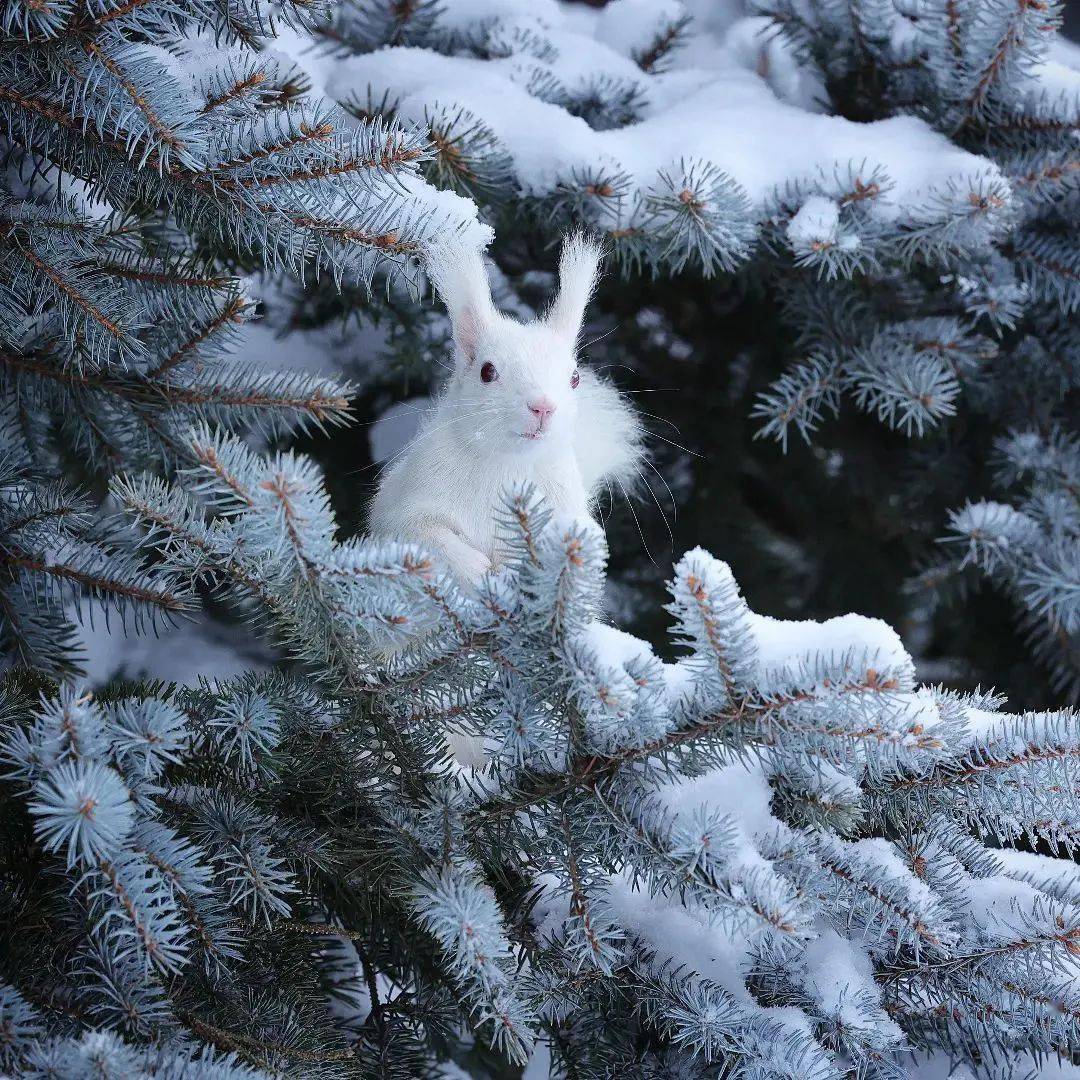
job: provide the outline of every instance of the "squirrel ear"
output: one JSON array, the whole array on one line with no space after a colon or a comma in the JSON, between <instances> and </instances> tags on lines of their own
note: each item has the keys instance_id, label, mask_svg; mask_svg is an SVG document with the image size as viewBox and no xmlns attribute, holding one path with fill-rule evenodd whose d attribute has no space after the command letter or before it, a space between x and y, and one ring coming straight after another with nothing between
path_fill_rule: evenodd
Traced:
<instances>
[{"instance_id":1,"label":"squirrel ear","mask_svg":"<svg viewBox=\"0 0 1080 1080\"><path fill-rule=\"evenodd\" d=\"M559 270L559 291L545 317L547 323L557 332L575 342L579 333L586 308L595 287L603 254L600 244L580 232L566 237L561 252Z\"/></svg>"},{"instance_id":2,"label":"squirrel ear","mask_svg":"<svg viewBox=\"0 0 1080 1080\"><path fill-rule=\"evenodd\" d=\"M485 327L491 324L497 316L492 299L482 254L479 250L468 248L464 249L439 246L429 249L426 262L427 273L436 291L446 305L451 320L455 342L466 364L475 360L478 343Z\"/></svg>"}]
</instances>

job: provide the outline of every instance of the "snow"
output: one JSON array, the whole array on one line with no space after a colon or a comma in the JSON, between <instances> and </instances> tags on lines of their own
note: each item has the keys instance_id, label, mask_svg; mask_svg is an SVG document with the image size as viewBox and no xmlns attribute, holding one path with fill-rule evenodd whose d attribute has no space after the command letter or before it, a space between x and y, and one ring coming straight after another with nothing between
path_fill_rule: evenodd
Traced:
<instances>
[{"instance_id":1,"label":"snow","mask_svg":"<svg viewBox=\"0 0 1080 1080\"><path fill-rule=\"evenodd\" d=\"M676 22L687 14L684 7L678 0L620 0L600 9L595 25L595 37L617 52L628 57L638 51L649 47L657 34L666 24Z\"/></svg>"},{"instance_id":2,"label":"snow","mask_svg":"<svg viewBox=\"0 0 1080 1080\"><path fill-rule=\"evenodd\" d=\"M466 109L483 119L514 158L515 169L527 192L541 196L576 168L587 166L590 141L596 136L585 120L530 95L512 76L520 69L513 59L485 61L464 57L441 56L420 48L398 47L346 59L329 80L328 92L341 101L370 88L376 99L386 93L399 97L398 115L420 124L434 105Z\"/></svg>"},{"instance_id":3,"label":"snow","mask_svg":"<svg viewBox=\"0 0 1080 1080\"><path fill-rule=\"evenodd\" d=\"M628 665L656 659L656 654L648 643L607 623L593 622L584 627L580 633L584 644L592 652L598 666L617 672L625 672ZM691 697L699 675L697 664L690 656L672 663L660 663L667 699L672 706Z\"/></svg>"},{"instance_id":4,"label":"snow","mask_svg":"<svg viewBox=\"0 0 1080 1080\"><path fill-rule=\"evenodd\" d=\"M1075 71L1080 71L1080 44L1061 35L1057 35L1050 40L1046 58L1049 61Z\"/></svg>"},{"instance_id":5,"label":"snow","mask_svg":"<svg viewBox=\"0 0 1080 1080\"><path fill-rule=\"evenodd\" d=\"M1033 85L1029 98L1036 100L1042 95L1069 100L1080 100L1080 46L1060 36L1051 39L1045 58L1032 67Z\"/></svg>"},{"instance_id":6,"label":"snow","mask_svg":"<svg viewBox=\"0 0 1080 1080\"><path fill-rule=\"evenodd\" d=\"M980 709L969 708L964 711L967 725L967 733L972 741L977 739L982 740L1004 733L1005 729L1003 725L1010 719L1006 714Z\"/></svg>"},{"instance_id":7,"label":"snow","mask_svg":"<svg viewBox=\"0 0 1080 1080\"><path fill-rule=\"evenodd\" d=\"M455 243L466 243L480 249L486 248L494 237L493 229L479 220L475 204L470 200L449 190L436 189L420 176L407 174L395 178L394 185L398 190L412 196L423 209L423 213L428 216L435 231L432 235L435 240L442 240L452 236Z\"/></svg>"},{"instance_id":8,"label":"snow","mask_svg":"<svg viewBox=\"0 0 1080 1080\"><path fill-rule=\"evenodd\" d=\"M544 5L537 13L558 56L542 60L525 52L487 61L406 47L391 47L336 63L327 77L327 92L340 100L369 92L398 99L402 116L420 123L434 105L465 108L487 124L510 155L522 190L543 196L577 172L601 169L628 175L632 193L648 190L663 172L678 172L686 162L709 161L738 182L759 208L788 183L853 167L865 177L881 165L893 186L876 200L874 212L889 220L924 203L932 193L955 183L961 190L1001 176L990 161L961 150L915 117L901 116L866 124L820 113L821 90L784 45L762 39L761 17L732 21L725 17L697 28L692 47L673 53L670 71L645 77L629 58L680 5L623 0L598 12L576 12ZM540 71L571 87L600 74L633 81L647 90L642 121L621 129L597 131L559 106L532 96L526 86ZM465 4L447 3L448 18L456 27L466 22L469 10L489 7L471 0ZM519 16L516 3L507 19Z\"/></svg>"},{"instance_id":9,"label":"snow","mask_svg":"<svg viewBox=\"0 0 1080 1080\"><path fill-rule=\"evenodd\" d=\"M708 920L692 908L672 904L670 899L655 897L634 888L627 878L617 876L610 881L606 896L608 912L632 935L657 950L657 967L665 960L670 960L672 968L693 972L721 987L748 1013L777 1022L794 1034L809 1036L813 1034L811 1022L805 1013L794 1007L761 1007L748 989L744 977L754 939L747 934L735 934Z\"/></svg>"},{"instance_id":10,"label":"snow","mask_svg":"<svg viewBox=\"0 0 1080 1080\"><path fill-rule=\"evenodd\" d=\"M948 738L939 704L932 690L923 687L909 693L894 693L892 697L891 731L899 735L900 745L914 748L926 745L927 738L935 734Z\"/></svg>"},{"instance_id":11,"label":"snow","mask_svg":"<svg viewBox=\"0 0 1080 1080\"><path fill-rule=\"evenodd\" d=\"M693 694L697 675L697 668L692 658L688 657L671 664L663 664L664 679L670 701L675 702L688 699Z\"/></svg>"},{"instance_id":12,"label":"snow","mask_svg":"<svg viewBox=\"0 0 1080 1080\"><path fill-rule=\"evenodd\" d=\"M883 621L850 614L820 622L783 620L746 611L745 618L757 655L755 667L760 688L768 693L807 690L820 686L826 677L836 678L837 667L858 681L876 678L891 696L891 732L897 745L912 746L925 739L926 734L942 727L942 714L932 690L914 688L914 666L897 633ZM581 630L581 639L598 668L610 670L613 683L636 674L628 665L656 658L649 644L611 625L595 621ZM676 709L681 703L691 700L700 673L692 657L661 665L669 706ZM728 566L697 548L684 558L694 560L694 575L710 579L709 593L719 596L731 574ZM767 796L761 812L767 817ZM632 683L626 682L628 693L633 693Z\"/></svg>"},{"instance_id":13,"label":"snow","mask_svg":"<svg viewBox=\"0 0 1080 1080\"><path fill-rule=\"evenodd\" d=\"M453 0L450 4L440 5L444 13L440 19L440 26L455 31L467 30L473 24L490 21L515 22L522 20L534 20L544 23L559 20L559 5L556 0Z\"/></svg>"},{"instance_id":14,"label":"snow","mask_svg":"<svg viewBox=\"0 0 1080 1080\"><path fill-rule=\"evenodd\" d=\"M183 685L197 685L201 679L226 680L250 671L268 668L274 659L269 650L240 626L219 623L204 615L170 626L160 627L157 634L126 632L118 617L106 618L104 609L96 602L86 601L81 606L82 620L77 624L87 682L99 686L113 678L150 678Z\"/></svg>"},{"instance_id":15,"label":"snow","mask_svg":"<svg viewBox=\"0 0 1080 1080\"><path fill-rule=\"evenodd\" d=\"M994 850L994 855L1003 865L1008 875L1025 879L1031 882L1051 882L1069 888L1080 888L1080 864L1071 859L1059 858L1007 848Z\"/></svg>"},{"instance_id":16,"label":"snow","mask_svg":"<svg viewBox=\"0 0 1080 1080\"><path fill-rule=\"evenodd\" d=\"M851 614L835 617L824 622L782 620L749 612L747 616L757 649L759 670L765 674L768 685L787 688L807 687L819 681L822 662L829 666L842 662L856 670L861 678L867 670L875 670L882 679L895 679L899 714L908 728L920 724L925 730L940 724L940 712L930 691L907 692L914 680L913 665L897 633L884 621ZM601 666L619 670L633 660L654 655L650 645L613 626L595 621L581 632ZM662 665L671 701L687 691L694 677L694 666L684 661ZM404 422L389 411L385 418L391 426ZM393 446L396 440L388 437L385 444Z\"/></svg>"},{"instance_id":17,"label":"snow","mask_svg":"<svg viewBox=\"0 0 1080 1080\"><path fill-rule=\"evenodd\" d=\"M1031 1080L1080 1080L1080 1067L1060 1058L1049 1056L1037 1059L1027 1054L1018 1054L1010 1059L1009 1065L980 1075L1023 1078ZM967 1066L959 1065L944 1052L931 1055L921 1055L905 1063L905 1071L912 1080L975 1080L975 1075Z\"/></svg>"},{"instance_id":18,"label":"snow","mask_svg":"<svg viewBox=\"0 0 1080 1080\"><path fill-rule=\"evenodd\" d=\"M823 622L783 620L750 612L750 624L757 647L760 668L771 676L771 683L791 686L804 685L813 670L815 656L834 661L846 657L866 668L874 668L881 675L888 673L897 679L901 689L911 685L914 679L912 662L895 630L882 620L851 614L831 618Z\"/></svg>"},{"instance_id":19,"label":"snow","mask_svg":"<svg viewBox=\"0 0 1080 1080\"><path fill-rule=\"evenodd\" d=\"M704 810L725 815L732 830L733 845L728 863L729 873L736 879L756 871L774 873L772 865L757 849L757 837L786 832L786 828L770 811L771 790L762 763L741 761L731 765L712 770L696 778L682 780L660 787L656 794L658 804L676 815L677 821L690 822L697 812Z\"/></svg>"},{"instance_id":20,"label":"snow","mask_svg":"<svg viewBox=\"0 0 1080 1080\"><path fill-rule=\"evenodd\" d=\"M744 972L755 936L715 918L715 914L677 897L653 896L635 884L628 872L608 876L604 893L605 911L628 933L657 951L657 962L669 961L718 984L750 1010L777 1020L804 1033L809 1030L805 1015L794 1009L760 1009L745 985ZM756 849L754 837L786 829L769 811L770 788L761 764L741 761L692 779L684 779L661 787L656 793L659 805L680 819L690 821L703 806L727 816L734 828L734 846L729 865L733 879L756 870L772 870L771 864ZM554 931L566 914L564 898L556 900L560 890L548 891L541 881L541 896L534 913L541 936Z\"/></svg>"},{"instance_id":21,"label":"snow","mask_svg":"<svg viewBox=\"0 0 1080 1080\"><path fill-rule=\"evenodd\" d=\"M827 928L814 940L807 945L803 958L802 982L805 988L813 997L823 1012L839 1018L847 1027L856 1029L866 1024L867 1018L863 1009L857 1005L855 998L858 993L868 994L874 999L881 997L873 976L873 966L866 952L832 929ZM873 1018L876 1028L885 1028L890 1039L900 1046L905 1041L900 1027L890 1020L879 1016Z\"/></svg>"},{"instance_id":22,"label":"snow","mask_svg":"<svg viewBox=\"0 0 1080 1080\"><path fill-rule=\"evenodd\" d=\"M648 892L635 889L628 878L619 876L610 881L606 896L609 911L626 930L660 949L660 955L718 984L740 1001L749 1004L753 1001L746 987L742 973L752 941L747 935L732 935L691 908L672 903L669 898L650 896Z\"/></svg>"},{"instance_id":23,"label":"snow","mask_svg":"<svg viewBox=\"0 0 1080 1080\"><path fill-rule=\"evenodd\" d=\"M548 1080L551 1074L551 1057L550 1050L546 1042L539 1041L535 1044L527 1065L522 1075L522 1080Z\"/></svg>"},{"instance_id":24,"label":"snow","mask_svg":"<svg viewBox=\"0 0 1080 1080\"><path fill-rule=\"evenodd\" d=\"M636 659L651 657L654 652L649 644L613 626L599 622L592 622L582 632L584 639L588 642L601 665L614 668L620 668Z\"/></svg>"},{"instance_id":25,"label":"snow","mask_svg":"<svg viewBox=\"0 0 1080 1080\"><path fill-rule=\"evenodd\" d=\"M848 844L846 850L864 865L874 867L886 875L891 882L903 887L911 899L917 902L929 904L934 902L934 895L931 889L912 872L902 859L892 842L880 837L870 837Z\"/></svg>"},{"instance_id":26,"label":"snow","mask_svg":"<svg viewBox=\"0 0 1080 1080\"><path fill-rule=\"evenodd\" d=\"M1028 883L1002 875L972 879L967 894L969 913L984 935L993 940L1006 941L1015 938L1022 914L1031 911L1040 895L1038 891Z\"/></svg>"},{"instance_id":27,"label":"snow","mask_svg":"<svg viewBox=\"0 0 1080 1080\"><path fill-rule=\"evenodd\" d=\"M747 8L751 6L746 0L683 0L682 6L693 20L693 25L698 32L692 36L684 51L684 55L693 49L695 41L699 40L707 42L715 37L721 36L735 23L741 20L746 14Z\"/></svg>"},{"instance_id":28,"label":"snow","mask_svg":"<svg viewBox=\"0 0 1080 1080\"><path fill-rule=\"evenodd\" d=\"M802 66L796 61L793 49L788 40L775 34L771 19L761 16L740 19L731 26L723 40L735 63L764 79L774 93L780 100L812 112L823 112L828 93L817 72Z\"/></svg>"},{"instance_id":29,"label":"snow","mask_svg":"<svg viewBox=\"0 0 1080 1080\"><path fill-rule=\"evenodd\" d=\"M325 93L327 74L334 64L333 59L318 49L311 35L307 30L279 24L276 29L272 49L268 50L268 55L282 62L284 66L296 66L306 75L311 84L313 95L320 96Z\"/></svg>"},{"instance_id":30,"label":"snow","mask_svg":"<svg viewBox=\"0 0 1080 1080\"><path fill-rule=\"evenodd\" d=\"M453 1062L446 1062L439 1065L436 1075L444 1080L475 1080L476 1074L468 1072L460 1066ZM525 1077L531 1076L527 1071ZM543 1075L547 1075L546 1071Z\"/></svg>"},{"instance_id":31,"label":"snow","mask_svg":"<svg viewBox=\"0 0 1080 1080\"><path fill-rule=\"evenodd\" d=\"M529 65L513 69L524 74L540 70L550 72L565 85L572 88L591 82L596 76L603 75L633 83L647 94L651 85L650 79L629 56L605 49L596 57L597 43L580 35L563 31L546 31L545 38L558 50L557 55L537 65Z\"/></svg>"},{"instance_id":32,"label":"snow","mask_svg":"<svg viewBox=\"0 0 1080 1080\"><path fill-rule=\"evenodd\" d=\"M597 133L601 150L616 158L642 188L652 183L658 173L685 158L710 160L742 186L758 206L789 182L830 172L850 164L868 176L879 163L893 184L890 198L877 200L882 219L898 217L900 209L924 202L931 192L953 182L975 188L980 179L999 176L996 167L952 146L947 140L913 117L896 117L868 124L857 124L838 117L816 115L778 100L761 78L744 70L728 71L663 112L627 129Z\"/></svg>"},{"instance_id":33,"label":"snow","mask_svg":"<svg viewBox=\"0 0 1080 1080\"><path fill-rule=\"evenodd\" d=\"M1029 94L1030 99L1036 100L1043 95L1060 96L1074 99L1080 96L1080 70L1059 61L1048 59L1035 66L1038 79L1036 88Z\"/></svg>"},{"instance_id":34,"label":"snow","mask_svg":"<svg viewBox=\"0 0 1080 1080\"><path fill-rule=\"evenodd\" d=\"M810 196L787 225L787 235L793 246L808 246L816 242L830 242L834 240L839 226L839 207L833 200L820 196Z\"/></svg>"},{"instance_id":35,"label":"snow","mask_svg":"<svg viewBox=\"0 0 1080 1080\"><path fill-rule=\"evenodd\" d=\"M736 824L742 839L742 854L747 862L761 863L765 861L755 851L751 854L753 838L783 826L770 812L771 791L765 771L759 762L740 761L731 765L712 770L698 777L685 779L661 787L656 794L661 805L680 816L690 817L698 808L705 806L728 815Z\"/></svg>"}]
</instances>

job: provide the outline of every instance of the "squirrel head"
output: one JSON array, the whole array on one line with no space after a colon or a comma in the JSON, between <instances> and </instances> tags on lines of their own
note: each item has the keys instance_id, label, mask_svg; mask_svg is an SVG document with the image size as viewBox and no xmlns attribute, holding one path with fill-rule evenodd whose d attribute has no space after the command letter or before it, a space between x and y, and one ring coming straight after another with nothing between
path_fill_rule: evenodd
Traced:
<instances>
[{"instance_id":1,"label":"squirrel head","mask_svg":"<svg viewBox=\"0 0 1080 1080\"><path fill-rule=\"evenodd\" d=\"M457 358L448 389L455 415L446 419L473 441L495 450L535 454L541 448L563 449L571 443L577 415L576 394L580 380L577 365L578 340L584 313L597 279L602 252L597 244L578 233L565 240L560 257L558 292L548 310L536 321L522 322L498 311L493 302L482 256L478 250L435 249L428 256L428 272L450 315Z\"/></svg>"}]
</instances>

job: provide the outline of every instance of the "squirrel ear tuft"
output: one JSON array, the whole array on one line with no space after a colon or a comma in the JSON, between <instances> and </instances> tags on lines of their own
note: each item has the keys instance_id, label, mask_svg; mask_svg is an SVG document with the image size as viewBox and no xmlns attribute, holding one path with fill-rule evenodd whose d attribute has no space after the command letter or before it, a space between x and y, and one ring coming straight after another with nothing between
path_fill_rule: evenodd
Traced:
<instances>
[{"instance_id":1,"label":"squirrel ear tuft","mask_svg":"<svg viewBox=\"0 0 1080 1080\"><path fill-rule=\"evenodd\" d=\"M455 342L465 362L470 363L475 359L477 347L484 330L496 317L482 253L474 248L451 248L447 246L431 247L427 253L426 266L429 279L446 306L451 320Z\"/></svg>"},{"instance_id":2,"label":"squirrel ear tuft","mask_svg":"<svg viewBox=\"0 0 1080 1080\"><path fill-rule=\"evenodd\" d=\"M559 291L545 317L549 327L575 342L580 331L585 311L596 284L603 253L600 243L580 232L566 237L561 252L559 270Z\"/></svg>"}]
</instances>

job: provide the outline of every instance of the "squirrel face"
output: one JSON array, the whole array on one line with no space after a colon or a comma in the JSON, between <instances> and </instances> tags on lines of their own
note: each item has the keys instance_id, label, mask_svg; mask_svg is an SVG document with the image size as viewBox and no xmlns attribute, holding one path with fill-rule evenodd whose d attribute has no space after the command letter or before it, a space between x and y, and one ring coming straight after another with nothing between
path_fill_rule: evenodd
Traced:
<instances>
[{"instance_id":1,"label":"squirrel face","mask_svg":"<svg viewBox=\"0 0 1080 1080\"><path fill-rule=\"evenodd\" d=\"M578 234L565 242L559 262L559 289L549 309L537 320L525 323L503 314L494 306L480 251L441 248L430 253L428 271L451 316L457 363L446 391L447 423L469 444L504 457L562 451L571 447L577 416L577 341L585 309L595 284L601 256L599 245Z\"/></svg>"},{"instance_id":2,"label":"squirrel face","mask_svg":"<svg viewBox=\"0 0 1080 1080\"><path fill-rule=\"evenodd\" d=\"M576 342L541 321L523 324L496 312L480 326L467 356L460 358L448 390L476 442L513 453L529 454L566 445L572 436L577 415L577 389L579 381L576 364Z\"/></svg>"}]
</instances>

